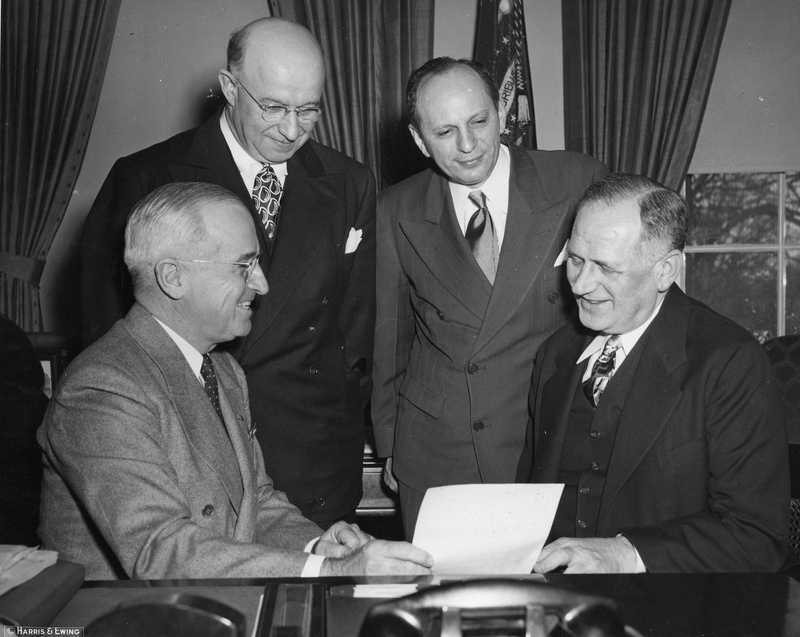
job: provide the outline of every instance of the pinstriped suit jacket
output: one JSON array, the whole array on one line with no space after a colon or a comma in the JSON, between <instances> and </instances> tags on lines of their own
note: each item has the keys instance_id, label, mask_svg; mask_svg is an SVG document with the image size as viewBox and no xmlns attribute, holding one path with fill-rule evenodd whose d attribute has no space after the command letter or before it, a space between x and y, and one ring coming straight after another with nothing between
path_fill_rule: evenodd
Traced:
<instances>
[{"instance_id":1,"label":"pinstriped suit jacket","mask_svg":"<svg viewBox=\"0 0 800 637\"><path fill-rule=\"evenodd\" d=\"M377 319L375 339L372 410L378 454L393 457L395 475L416 490L447 484L490 482L513 482L528 423L527 401L534 358L540 342L566 321L572 305L562 266L553 267L571 231L575 203L589 183L605 176L605 166L588 156L566 152L524 151L512 146L507 225L494 287L488 282L476 262L457 223L446 179L430 169L383 192L378 200Z\"/></svg>"},{"instance_id":2,"label":"pinstriped suit jacket","mask_svg":"<svg viewBox=\"0 0 800 637\"><path fill-rule=\"evenodd\" d=\"M248 439L250 416L244 373L228 353L213 353L225 423L224 427L178 347L145 309L135 303L129 314L69 366L38 433L45 463L39 534L45 545L67 559L86 565L87 579L299 576L308 556L301 549L321 531L275 490L265 471L258 441Z\"/></svg>"}]
</instances>

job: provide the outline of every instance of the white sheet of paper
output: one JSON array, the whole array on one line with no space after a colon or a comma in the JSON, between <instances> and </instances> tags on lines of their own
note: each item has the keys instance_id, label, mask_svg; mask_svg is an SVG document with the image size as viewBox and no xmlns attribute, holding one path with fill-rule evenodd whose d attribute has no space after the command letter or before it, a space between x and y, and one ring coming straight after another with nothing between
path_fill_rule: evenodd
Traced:
<instances>
[{"instance_id":1,"label":"white sheet of paper","mask_svg":"<svg viewBox=\"0 0 800 637\"><path fill-rule=\"evenodd\" d=\"M427 489L419 514L412 544L429 552L434 558L433 572L439 574L529 574L549 534L563 488L563 484L471 484L439 487Z\"/></svg>"}]
</instances>

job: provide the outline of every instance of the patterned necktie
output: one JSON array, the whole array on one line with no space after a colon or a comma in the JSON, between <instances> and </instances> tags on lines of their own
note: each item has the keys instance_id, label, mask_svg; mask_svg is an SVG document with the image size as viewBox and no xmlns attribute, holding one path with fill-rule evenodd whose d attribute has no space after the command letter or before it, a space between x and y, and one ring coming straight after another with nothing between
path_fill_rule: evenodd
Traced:
<instances>
[{"instance_id":1,"label":"patterned necktie","mask_svg":"<svg viewBox=\"0 0 800 637\"><path fill-rule=\"evenodd\" d=\"M600 355L593 366L592 373L590 377L583 386L583 390L588 400L596 406L615 370L615 352L621 345L619 335L613 335L608 338Z\"/></svg>"},{"instance_id":2,"label":"patterned necktie","mask_svg":"<svg viewBox=\"0 0 800 637\"><path fill-rule=\"evenodd\" d=\"M209 355L205 354L203 357L203 361L200 372L204 383L204 387L207 395L215 409L221 421L224 423L224 419L222 413L220 405L219 392L217 380L212 362Z\"/></svg>"},{"instance_id":3,"label":"patterned necktie","mask_svg":"<svg viewBox=\"0 0 800 637\"><path fill-rule=\"evenodd\" d=\"M280 210L280 203L282 192L282 187L279 180L272 167L265 163L262 169L257 175L254 184L252 196L270 245L273 242Z\"/></svg>"},{"instance_id":4,"label":"patterned necktie","mask_svg":"<svg viewBox=\"0 0 800 637\"><path fill-rule=\"evenodd\" d=\"M469 198L478 208L469 221L465 233L465 237L477 261L490 283L494 283L499 255L499 247L493 221L486 204L485 195L479 190L469 193Z\"/></svg>"}]
</instances>

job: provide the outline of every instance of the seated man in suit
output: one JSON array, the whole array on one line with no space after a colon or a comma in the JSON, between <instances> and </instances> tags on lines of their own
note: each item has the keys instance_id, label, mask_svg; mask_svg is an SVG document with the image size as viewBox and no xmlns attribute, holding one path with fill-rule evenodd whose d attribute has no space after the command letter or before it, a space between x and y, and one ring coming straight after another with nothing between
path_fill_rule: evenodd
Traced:
<instances>
[{"instance_id":1,"label":"seated man in suit","mask_svg":"<svg viewBox=\"0 0 800 637\"><path fill-rule=\"evenodd\" d=\"M545 546L534 569L541 573L565 566L567 572L674 572L777 571L786 557L789 526L789 483L786 435L783 410L769 361L760 345L745 329L684 294L675 282L681 270L688 225L686 202L681 196L642 176L615 174L590 186L578 204L576 221L568 245L567 276L579 307L580 323L565 326L543 343L536 358L530 404L532 419L518 473L519 481L566 484L551 532L556 541Z\"/></svg>"},{"instance_id":2,"label":"seated man in suit","mask_svg":"<svg viewBox=\"0 0 800 637\"><path fill-rule=\"evenodd\" d=\"M133 209L125 232L125 261L132 275L136 302L124 319L70 364L37 435L45 457L39 534L47 548L58 550L63 558L85 564L88 579L246 577L429 572L430 555L408 544L376 541L353 525L338 521L324 533L275 489L265 471L261 449L253 434L245 375L229 353L214 351L215 345L250 332L253 300L268 289L259 261L259 244L249 212L237 196L220 186L200 183L176 183L159 187ZM312 545L314 556L303 552Z\"/></svg>"}]
</instances>

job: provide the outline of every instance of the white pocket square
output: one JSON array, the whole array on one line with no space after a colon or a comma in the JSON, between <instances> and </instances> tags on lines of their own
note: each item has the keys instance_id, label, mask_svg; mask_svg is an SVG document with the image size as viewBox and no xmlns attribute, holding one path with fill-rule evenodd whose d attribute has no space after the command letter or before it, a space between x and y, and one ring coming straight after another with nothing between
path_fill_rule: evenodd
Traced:
<instances>
[{"instance_id":1,"label":"white pocket square","mask_svg":"<svg viewBox=\"0 0 800 637\"><path fill-rule=\"evenodd\" d=\"M349 254L355 251L360 242L362 238L363 231L361 229L357 230L355 228L351 228L346 242L345 249L345 254Z\"/></svg>"},{"instance_id":2,"label":"white pocket square","mask_svg":"<svg viewBox=\"0 0 800 637\"><path fill-rule=\"evenodd\" d=\"M553 267L557 267L563 264L566 260L568 256L568 239L555 261Z\"/></svg>"}]
</instances>

